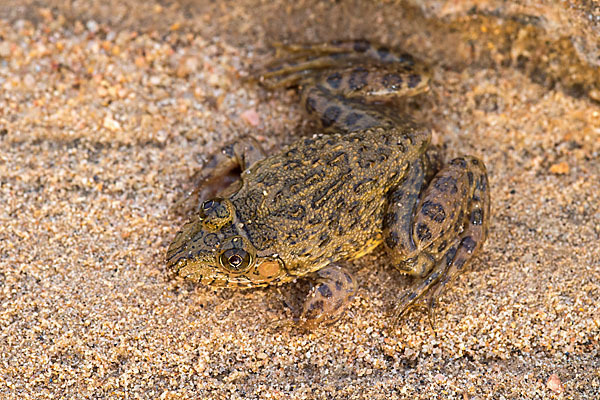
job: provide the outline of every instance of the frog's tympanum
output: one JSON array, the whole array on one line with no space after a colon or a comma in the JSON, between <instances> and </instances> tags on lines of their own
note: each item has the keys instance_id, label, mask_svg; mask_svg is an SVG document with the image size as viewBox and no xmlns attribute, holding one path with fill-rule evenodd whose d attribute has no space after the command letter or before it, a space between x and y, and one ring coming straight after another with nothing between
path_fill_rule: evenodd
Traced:
<instances>
[{"instance_id":1,"label":"frog's tympanum","mask_svg":"<svg viewBox=\"0 0 600 400\"><path fill-rule=\"evenodd\" d=\"M219 184L222 177L236 169L241 170L239 179L224 189L215 197L203 201L189 222L185 224L168 248L167 263L177 275L217 287L248 288L281 284L305 277L314 280L301 314L301 322L308 327L337 320L356 292L356 280L339 265L360 257L383 245L390 263L401 272L418 278L417 282L398 299L395 305L395 321L413 306L424 302L431 308L447 283L460 273L485 242L490 215L488 179L483 161L471 156L455 158L443 167L435 166L429 149L430 133L393 109L387 101L396 97L416 95L428 89L429 69L411 56L372 45L365 40L315 45L282 46L286 56L275 61L258 78L268 88L297 86L301 89L302 103L308 114L319 119L323 129L312 136L298 140L277 154L266 156L255 140L245 137L225 146L211 158L201 173L201 186Z\"/></svg>"}]
</instances>

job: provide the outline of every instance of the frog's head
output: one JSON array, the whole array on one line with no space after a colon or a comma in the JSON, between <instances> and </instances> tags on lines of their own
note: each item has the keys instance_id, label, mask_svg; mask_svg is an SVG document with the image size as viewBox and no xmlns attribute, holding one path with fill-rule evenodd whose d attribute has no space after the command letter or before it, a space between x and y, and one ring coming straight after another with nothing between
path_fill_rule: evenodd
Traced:
<instances>
[{"instance_id":1,"label":"frog's head","mask_svg":"<svg viewBox=\"0 0 600 400\"><path fill-rule=\"evenodd\" d=\"M286 275L286 271L282 260L276 256L262 256L240 228L236 226L236 215L234 206L229 199L215 198L203 202L198 213L177 233L167 252L167 260L168 266L174 273L185 278L193 279L212 286L225 287L244 287L263 286L277 280Z\"/></svg>"}]
</instances>

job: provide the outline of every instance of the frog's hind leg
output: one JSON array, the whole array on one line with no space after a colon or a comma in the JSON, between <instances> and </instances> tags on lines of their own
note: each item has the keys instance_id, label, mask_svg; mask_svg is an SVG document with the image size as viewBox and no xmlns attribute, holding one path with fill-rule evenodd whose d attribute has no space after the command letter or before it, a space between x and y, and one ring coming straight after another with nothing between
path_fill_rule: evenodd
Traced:
<instances>
[{"instance_id":1,"label":"frog's hind leg","mask_svg":"<svg viewBox=\"0 0 600 400\"><path fill-rule=\"evenodd\" d=\"M358 66L335 71L328 75L321 78L316 84L306 86L302 91L302 102L307 113L318 118L325 130L336 132L352 132L377 127L391 128L403 125L411 118L397 115L391 108L371 103L377 101L385 101L404 96L411 96L426 90L425 78L415 78L421 75L413 75L412 82L404 72L395 70L391 65L384 68L372 66Z\"/></svg>"},{"instance_id":2,"label":"frog's hind leg","mask_svg":"<svg viewBox=\"0 0 600 400\"><path fill-rule=\"evenodd\" d=\"M260 76L261 83L268 88L291 86L299 86L302 91L302 101L308 114L318 117L325 130L335 132L351 132L376 127L390 128L405 125L407 118L401 118L395 113L380 105L375 106L368 103L387 101L396 98L415 95L428 90L429 74L428 68L408 55L393 51L383 47L377 47L363 40L315 45L303 45L289 46L285 48L291 56L274 62Z\"/></svg>"},{"instance_id":3,"label":"frog's hind leg","mask_svg":"<svg viewBox=\"0 0 600 400\"><path fill-rule=\"evenodd\" d=\"M387 231L386 247L397 268L406 273L422 279L418 284L403 295L396 306L394 318L395 323L410 309L425 300L430 312L436 299L441 295L446 285L458 275L482 246L487 236L487 231L490 215L490 204L487 174L483 163L477 158L466 156L454 160L437 174L422 194L416 206L413 218L401 220L391 217L385 218L384 227ZM390 215L397 213L392 203ZM400 237L406 241L389 240Z\"/></svg>"},{"instance_id":4,"label":"frog's hind leg","mask_svg":"<svg viewBox=\"0 0 600 400\"><path fill-rule=\"evenodd\" d=\"M262 85L271 89L284 87L299 86L316 81L319 75L329 75L329 80L334 82L340 79L337 74L328 74L327 71L343 70L356 66L377 66L377 69L386 69L385 65L393 65L393 70L385 74L385 84L395 86L393 90L397 91L403 82L410 83L415 93L426 90L429 73L427 66L415 59L411 55L385 47L372 44L368 41L360 39L349 41L336 41L328 43L314 44L284 44L276 45L276 51L275 59L262 70L255 75ZM394 76L394 72L403 75L404 79L399 75Z\"/></svg>"}]
</instances>

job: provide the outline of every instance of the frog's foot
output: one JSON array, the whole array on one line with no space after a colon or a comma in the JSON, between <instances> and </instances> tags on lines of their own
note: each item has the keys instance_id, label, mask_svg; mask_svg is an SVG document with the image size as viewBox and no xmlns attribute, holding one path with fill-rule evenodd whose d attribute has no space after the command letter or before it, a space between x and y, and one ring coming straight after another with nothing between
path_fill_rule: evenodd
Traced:
<instances>
[{"instance_id":1,"label":"frog's foot","mask_svg":"<svg viewBox=\"0 0 600 400\"><path fill-rule=\"evenodd\" d=\"M330 324L338 320L351 302L355 294L357 289L355 281L351 275L341 267L334 265L330 265L320 270L315 273L315 281L308 294L304 303L302 312L299 319L301 326L307 330L311 330L322 324Z\"/></svg>"},{"instance_id":2,"label":"frog's foot","mask_svg":"<svg viewBox=\"0 0 600 400\"><path fill-rule=\"evenodd\" d=\"M405 293L398 302L394 316L395 323L401 318L414 306L425 300L431 317L436 299L441 295L446 285L458 275L482 246L486 238L490 214L489 210L490 204L487 174L483 163L477 158L466 156L454 160L437 174L423 193L420 201L413 193L403 194L411 185L400 189L391 195L392 200L404 199L405 201L392 204L384 223L384 229L387 237L385 243L388 251L398 269L411 275L423 278L416 286Z\"/></svg>"},{"instance_id":3,"label":"frog's foot","mask_svg":"<svg viewBox=\"0 0 600 400\"><path fill-rule=\"evenodd\" d=\"M226 197L238 189L240 173L265 157L265 153L259 143L251 137L245 136L228 143L211 155L201 170L194 174L192 181L192 190L174 204L172 208L176 214L187 215L197 210L203 200L217 196Z\"/></svg>"}]
</instances>

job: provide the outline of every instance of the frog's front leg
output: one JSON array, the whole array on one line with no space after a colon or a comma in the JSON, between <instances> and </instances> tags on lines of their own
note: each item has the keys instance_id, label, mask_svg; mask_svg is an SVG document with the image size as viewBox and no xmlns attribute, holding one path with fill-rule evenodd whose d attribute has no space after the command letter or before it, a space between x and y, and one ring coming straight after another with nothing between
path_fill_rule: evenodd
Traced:
<instances>
[{"instance_id":1,"label":"frog's front leg","mask_svg":"<svg viewBox=\"0 0 600 400\"><path fill-rule=\"evenodd\" d=\"M412 276L423 278L416 286L405 293L396 306L394 322L425 296L429 296L428 302L429 310L433 307L435 299L440 296L446 284L458 275L473 256L482 246L487 236L490 203L487 173L484 164L475 157L466 156L455 159L438 173L422 193L418 193L422 170L417 161L411 166L407 178L402 185L390 194L390 201L384 223L385 246L396 268Z\"/></svg>"},{"instance_id":2,"label":"frog's front leg","mask_svg":"<svg viewBox=\"0 0 600 400\"><path fill-rule=\"evenodd\" d=\"M237 190L239 181L240 173L249 168L255 163L263 159L266 155L260 144L253 138L249 136L244 136L226 144L210 156L202 169L197 172L192 179L193 183L192 185L193 189L187 196L175 204L174 208L178 210L182 214L186 215L197 210L201 200L217 196L226 197Z\"/></svg>"},{"instance_id":3,"label":"frog's front leg","mask_svg":"<svg viewBox=\"0 0 600 400\"><path fill-rule=\"evenodd\" d=\"M302 312L300 316L300 323L302 327L309 330L323 324L330 324L338 320L351 302L356 292L357 287L354 279L348 271L336 265L330 265L317 271L311 279L315 281L311 287L304 303Z\"/></svg>"}]
</instances>

